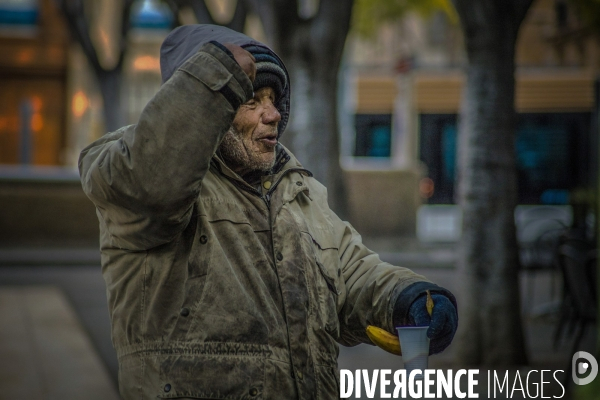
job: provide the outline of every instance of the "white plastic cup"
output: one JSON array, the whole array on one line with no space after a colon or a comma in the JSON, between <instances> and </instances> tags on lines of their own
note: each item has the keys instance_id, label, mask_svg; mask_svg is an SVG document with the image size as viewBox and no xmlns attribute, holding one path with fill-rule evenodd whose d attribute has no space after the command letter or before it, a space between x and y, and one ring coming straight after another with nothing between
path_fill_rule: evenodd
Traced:
<instances>
[{"instance_id":1,"label":"white plastic cup","mask_svg":"<svg viewBox=\"0 0 600 400\"><path fill-rule=\"evenodd\" d=\"M397 327L404 365L408 377L414 369L420 369L423 373L428 367L428 360L430 339L428 338L426 333L429 327L425 326L426 327ZM423 379L423 374L417 374L414 379Z\"/></svg>"}]
</instances>

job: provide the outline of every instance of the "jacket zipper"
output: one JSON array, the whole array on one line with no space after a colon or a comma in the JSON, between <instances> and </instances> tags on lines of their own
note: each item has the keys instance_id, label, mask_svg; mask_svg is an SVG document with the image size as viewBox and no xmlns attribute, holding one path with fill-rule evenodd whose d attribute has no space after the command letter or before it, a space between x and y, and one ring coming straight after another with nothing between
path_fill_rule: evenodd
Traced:
<instances>
[{"instance_id":1,"label":"jacket zipper","mask_svg":"<svg viewBox=\"0 0 600 400\"><path fill-rule=\"evenodd\" d=\"M257 190L249 185L241 183L241 182L222 173L222 175L230 181L237 187L242 190L244 190L259 197L264 201L268 208L269 208L270 203L269 202L270 200L270 196L262 196L262 194Z\"/></svg>"},{"instance_id":2,"label":"jacket zipper","mask_svg":"<svg viewBox=\"0 0 600 400\"><path fill-rule=\"evenodd\" d=\"M310 176L314 176L311 172L305 169L299 168L290 168L283 173L276 181L263 197L260 192L249 185L243 184L237 180L230 177L224 174L223 175L231 181L232 181L234 185L243 190L245 190L258 196L265 202L267 208L269 223L271 230L271 242L272 256L275 263L277 263L276 253L272 235L273 228L271 225L271 212L270 205L271 195L277 186L288 172L301 171L305 172ZM283 305L283 316L286 323L286 327L288 338L288 349L290 357L290 361L291 365L295 365L293 361L290 339L288 315ZM277 276L282 301L284 301L284 296L279 277L279 273L275 265L275 272ZM327 280L327 284L330 290L332 289L329 282ZM294 367L292 370L292 378L294 378Z\"/></svg>"},{"instance_id":3,"label":"jacket zipper","mask_svg":"<svg viewBox=\"0 0 600 400\"><path fill-rule=\"evenodd\" d=\"M311 178L313 175L309 170L302 168L290 168L283 173L275 182L265 195L264 197L259 191L247 184L243 184L237 180L226 175L221 172L222 175L232 182L239 188L248 192L256 195L262 199L265 203L270 213L270 204L271 196L275 189L282 180L288 173L295 172L306 172Z\"/></svg>"}]
</instances>

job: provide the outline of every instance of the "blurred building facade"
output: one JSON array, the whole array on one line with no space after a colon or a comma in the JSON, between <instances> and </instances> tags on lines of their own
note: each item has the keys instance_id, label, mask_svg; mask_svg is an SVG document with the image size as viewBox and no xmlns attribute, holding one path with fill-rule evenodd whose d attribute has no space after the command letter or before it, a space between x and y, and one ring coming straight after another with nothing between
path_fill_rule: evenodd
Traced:
<instances>
[{"instance_id":1,"label":"blurred building facade","mask_svg":"<svg viewBox=\"0 0 600 400\"><path fill-rule=\"evenodd\" d=\"M64 162L63 155L66 139L66 124L67 112L66 108L67 72L69 41L68 34L54 5L52 0L30 0L12 1L2 0L0 4L0 81L0 164L26 164L59 165Z\"/></svg>"},{"instance_id":2,"label":"blurred building facade","mask_svg":"<svg viewBox=\"0 0 600 400\"><path fill-rule=\"evenodd\" d=\"M351 37L344 79L342 162L349 174L356 224L374 232L381 223L392 233L405 234L427 225L427 221L417 219L436 212L434 207L421 207L421 204L440 205L447 223L454 224L447 239L455 239L460 217L450 205L454 204L455 157L457 125L464 75L465 56L459 27L440 12L427 19L414 15L392 24L383 25L374 39ZM518 39L516 61L517 155L520 205L568 205L573 193L594 183L596 178L597 140L595 87L600 59L599 41L586 30L569 4L562 0L535 0L523 24ZM352 190L366 184L377 187L388 185L390 175L394 175L394 190L404 195L389 199L360 196L361 190ZM363 179L369 183L356 181L359 171L371 171ZM376 220L395 216L394 226Z\"/></svg>"},{"instance_id":3,"label":"blurred building facade","mask_svg":"<svg viewBox=\"0 0 600 400\"><path fill-rule=\"evenodd\" d=\"M94 207L82 191L76 167L79 154L84 147L105 133L102 98L96 76L80 46L71 39L66 19L54 0L0 0L0 89L0 203L4 206L0 211L0 247L77 247L97 246L98 230ZM159 88L161 83L158 50L171 25L171 15L159 1L139 0L133 6L123 73L124 78L121 93L125 123L135 123L141 110ZM121 28L118 23L122 2L118 0L85 1L90 36L100 63L108 70L116 61Z\"/></svg>"}]
</instances>

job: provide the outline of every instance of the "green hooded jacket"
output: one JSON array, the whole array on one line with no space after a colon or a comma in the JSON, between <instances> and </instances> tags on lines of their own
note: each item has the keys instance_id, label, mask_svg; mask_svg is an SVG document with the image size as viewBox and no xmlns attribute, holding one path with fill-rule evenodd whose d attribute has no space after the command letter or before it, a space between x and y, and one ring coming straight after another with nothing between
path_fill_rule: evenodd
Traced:
<instances>
[{"instance_id":1,"label":"green hooded jacket","mask_svg":"<svg viewBox=\"0 0 600 400\"><path fill-rule=\"evenodd\" d=\"M260 190L249 185L215 155L219 143L232 122L238 106L253 97L252 84L237 63L216 44L206 42L180 64L143 111L138 123L107 134L83 150L78 164L84 191L96 206L100 227L102 270L106 285L112 328L112 340L118 355L120 392L124 399L184 398L213 399L338 399L339 383L337 367L338 343L349 346L370 342L365 332L366 325L376 325L393 333L392 314L398 298L404 293L407 309L418 292L405 289L428 281L409 270L386 263L364 246L358 233L329 209L326 190L283 146L278 145L278 162L271 174L262 176Z\"/></svg>"}]
</instances>

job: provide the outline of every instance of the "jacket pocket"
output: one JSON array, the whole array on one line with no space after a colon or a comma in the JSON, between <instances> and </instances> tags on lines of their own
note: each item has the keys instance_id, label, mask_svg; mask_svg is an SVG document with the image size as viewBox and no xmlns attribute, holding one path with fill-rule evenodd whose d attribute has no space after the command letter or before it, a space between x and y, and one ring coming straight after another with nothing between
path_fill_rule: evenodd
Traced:
<instances>
[{"instance_id":1,"label":"jacket pocket","mask_svg":"<svg viewBox=\"0 0 600 400\"><path fill-rule=\"evenodd\" d=\"M319 328L324 328L326 332L334 338L337 338L339 334L339 324L337 312L338 297L340 293L338 278L339 265L338 250L330 239L326 233L319 237L319 233L308 233L310 253L309 257L310 261L310 266L307 277L309 281L309 286L313 287L313 296L315 304L313 308L314 317L317 323Z\"/></svg>"},{"instance_id":2,"label":"jacket pocket","mask_svg":"<svg viewBox=\"0 0 600 400\"><path fill-rule=\"evenodd\" d=\"M336 296L339 295L339 290L336 288L336 284L335 279L329 276L324 266L321 262L317 260L316 263L323 278L327 284L327 286L331 293Z\"/></svg>"},{"instance_id":3,"label":"jacket pocket","mask_svg":"<svg viewBox=\"0 0 600 400\"><path fill-rule=\"evenodd\" d=\"M220 346L226 347L230 344L232 348L241 348L245 345L229 343L207 343L206 346L211 347L215 354L194 354L160 355L156 359L159 376L159 383L156 389L158 393L157 398L230 399L262 399L264 395L264 384L265 358L261 355L249 355L219 354Z\"/></svg>"},{"instance_id":4,"label":"jacket pocket","mask_svg":"<svg viewBox=\"0 0 600 400\"><path fill-rule=\"evenodd\" d=\"M321 262L315 261L322 278L326 284L327 292L323 293L324 291L323 285L320 285L319 301L320 305L319 311L322 315L325 326L325 330L334 337L337 338L339 334L339 325L337 313L337 306L338 290L336 287L335 280L327 274L325 268Z\"/></svg>"},{"instance_id":5,"label":"jacket pocket","mask_svg":"<svg viewBox=\"0 0 600 400\"><path fill-rule=\"evenodd\" d=\"M321 275L330 291L333 295L338 296L342 294L341 265L338 246L334 241L334 236L332 231L327 228L318 228L309 230L308 234L312 242L312 247L316 264Z\"/></svg>"},{"instance_id":6,"label":"jacket pocket","mask_svg":"<svg viewBox=\"0 0 600 400\"><path fill-rule=\"evenodd\" d=\"M317 383L318 387L317 390L318 392L317 399L322 400L339 398L339 392L340 384L339 382L337 365L333 364L334 365L319 365L315 367L315 371L318 377Z\"/></svg>"},{"instance_id":7,"label":"jacket pocket","mask_svg":"<svg viewBox=\"0 0 600 400\"><path fill-rule=\"evenodd\" d=\"M247 216L239 205L219 199L208 198L203 200L197 216L198 220L191 255L191 261L189 267L189 277L193 277L211 274L211 269L226 263L227 252L231 250L233 244L238 243L240 236L251 237L252 227Z\"/></svg>"}]
</instances>

